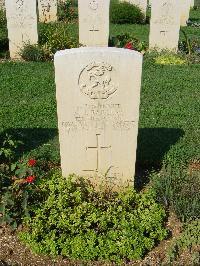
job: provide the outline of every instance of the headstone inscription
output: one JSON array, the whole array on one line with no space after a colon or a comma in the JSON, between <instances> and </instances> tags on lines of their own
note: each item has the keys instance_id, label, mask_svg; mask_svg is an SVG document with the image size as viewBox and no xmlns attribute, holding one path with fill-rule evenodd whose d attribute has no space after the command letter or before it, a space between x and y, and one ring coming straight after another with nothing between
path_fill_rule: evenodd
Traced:
<instances>
[{"instance_id":1,"label":"headstone inscription","mask_svg":"<svg viewBox=\"0 0 200 266\"><path fill-rule=\"evenodd\" d=\"M61 160L62 172L65 177L72 173L88 178L94 183L99 184L105 176L114 187L126 185L133 185L135 169L137 138L138 129L139 109L141 77L142 67L142 55L137 52L124 49L112 48L85 48L87 47L56 52L55 63L58 120ZM127 65L130 67L127 72Z\"/></svg>"},{"instance_id":2,"label":"headstone inscription","mask_svg":"<svg viewBox=\"0 0 200 266\"><path fill-rule=\"evenodd\" d=\"M180 4L179 0L152 0L151 12L150 31L149 43L150 49L163 50L177 51L178 45L180 25Z\"/></svg>"},{"instance_id":3,"label":"headstone inscription","mask_svg":"<svg viewBox=\"0 0 200 266\"><path fill-rule=\"evenodd\" d=\"M53 22L57 21L57 0L38 0L39 19L40 22L46 22L44 23Z\"/></svg>"},{"instance_id":4,"label":"headstone inscription","mask_svg":"<svg viewBox=\"0 0 200 266\"><path fill-rule=\"evenodd\" d=\"M6 0L5 3L6 7L6 11L7 23L9 43L10 57L14 59L20 58L20 53L25 44L37 44L38 40L37 23L36 0Z\"/></svg>"},{"instance_id":5,"label":"headstone inscription","mask_svg":"<svg viewBox=\"0 0 200 266\"><path fill-rule=\"evenodd\" d=\"M93 46L104 47L108 46L109 32L109 12L110 0L79 0L78 2L79 20L79 43L85 46Z\"/></svg>"}]
</instances>

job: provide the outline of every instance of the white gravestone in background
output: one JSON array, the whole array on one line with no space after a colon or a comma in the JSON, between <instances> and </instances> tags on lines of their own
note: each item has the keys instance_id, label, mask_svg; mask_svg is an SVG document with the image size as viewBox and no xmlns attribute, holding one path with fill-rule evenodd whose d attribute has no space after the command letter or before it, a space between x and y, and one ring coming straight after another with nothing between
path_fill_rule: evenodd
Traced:
<instances>
[{"instance_id":1,"label":"white gravestone in background","mask_svg":"<svg viewBox=\"0 0 200 266\"><path fill-rule=\"evenodd\" d=\"M101 183L102 177L106 175L109 181L116 186L125 185L129 184L133 185L135 169L137 138L138 131L139 109L142 65L142 56L140 53L126 49L110 48L85 48L87 47L56 52L55 58L55 68L58 122L62 172L65 177L73 173L90 179L95 183Z\"/></svg>"},{"instance_id":2,"label":"white gravestone in background","mask_svg":"<svg viewBox=\"0 0 200 266\"><path fill-rule=\"evenodd\" d=\"M0 9L3 9L4 11L5 7L5 0L0 0Z\"/></svg>"},{"instance_id":3,"label":"white gravestone in background","mask_svg":"<svg viewBox=\"0 0 200 266\"><path fill-rule=\"evenodd\" d=\"M46 22L44 23L53 22L57 21L57 0L38 0L39 19L40 22Z\"/></svg>"},{"instance_id":4,"label":"white gravestone in background","mask_svg":"<svg viewBox=\"0 0 200 266\"><path fill-rule=\"evenodd\" d=\"M121 0L121 2L128 2L139 7L142 12L145 16L146 18L147 4L147 0Z\"/></svg>"},{"instance_id":5,"label":"white gravestone in background","mask_svg":"<svg viewBox=\"0 0 200 266\"><path fill-rule=\"evenodd\" d=\"M109 12L110 0L80 0L78 1L79 23L79 43L85 46L93 46L104 47L108 46L109 32Z\"/></svg>"},{"instance_id":6,"label":"white gravestone in background","mask_svg":"<svg viewBox=\"0 0 200 266\"><path fill-rule=\"evenodd\" d=\"M7 23L9 43L10 57L14 59L20 58L19 52L20 53L25 44L37 44L38 40L37 25L36 2L36 0L6 0L5 3L6 7L6 11Z\"/></svg>"},{"instance_id":7,"label":"white gravestone in background","mask_svg":"<svg viewBox=\"0 0 200 266\"><path fill-rule=\"evenodd\" d=\"M187 26L187 21L189 20L190 8L191 0L181 0L181 26Z\"/></svg>"},{"instance_id":8,"label":"white gravestone in background","mask_svg":"<svg viewBox=\"0 0 200 266\"><path fill-rule=\"evenodd\" d=\"M150 49L164 50L177 51L179 38L180 24L180 4L179 0L152 0L151 12L150 31L149 43Z\"/></svg>"}]
</instances>

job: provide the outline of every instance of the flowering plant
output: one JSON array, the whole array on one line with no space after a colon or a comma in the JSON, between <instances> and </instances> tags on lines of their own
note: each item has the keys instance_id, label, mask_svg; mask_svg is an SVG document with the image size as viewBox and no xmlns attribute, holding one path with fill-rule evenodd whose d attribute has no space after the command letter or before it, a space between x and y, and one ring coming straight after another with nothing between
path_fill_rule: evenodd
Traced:
<instances>
[{"instance_id":1,"label":"flowering plant","mask_svg":"<svg viewBox=\"0 0 200 266\"><path fill-rule=\"evenodd\" d=\"M14 181L14 185L32 184L33 183L36 181L36 172L40 171L39 170L38 163L35 159L30 158L32 159L26 160L22 160L18 162L11 165L12 180Z\"/></svg>"},{"instance_id":2,"label":"flowering plant","mask_svg":"<svg viewBox=\"0 0 200 266\"><path fill-rule=\"evenodd\" d=\"M138 51L144 54L146 52L147 48L146 43L143 42L136 38L131 36L132 35L127 34L123 34L121 35L111 36L109 40L109 46L114 47L129 49Z\"/></svg>"}]
</instances>

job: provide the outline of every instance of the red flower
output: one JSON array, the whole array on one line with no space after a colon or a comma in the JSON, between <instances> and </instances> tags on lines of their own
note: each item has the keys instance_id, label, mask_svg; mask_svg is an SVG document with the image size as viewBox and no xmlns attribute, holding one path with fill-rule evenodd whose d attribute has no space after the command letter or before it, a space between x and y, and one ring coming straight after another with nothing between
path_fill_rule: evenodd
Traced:
<instances>
[{"instance_id":1,"label":"red flower","mask_svg":"<svg viewBox=\"0 0 200 266\"><path fill-rule=\"evenodd\" d=\"M28 176L25 180L26 183L33 183L35 181L36 177L34 176Z\"/></svg>"},{"instance_id":2,"label":"red flower","mask_svg":"<svg viewBox=\"0 0 200 266\"><path fill-rule=\"evenodd\" d=\"M132 43L130 42L128 42L124 47L124 48L133 50L134 48Z\"/></svg>"},{"instance_id":3,"label":"red flower","mask_svg":"<svg viewBox=\"0 0 200 266\"><path fill-rule=\"evenodd\" d=\"M34 159L30 159L28 162L28 166L32 167L35 166L37 161Z\"/></svg>"}]
</instances>

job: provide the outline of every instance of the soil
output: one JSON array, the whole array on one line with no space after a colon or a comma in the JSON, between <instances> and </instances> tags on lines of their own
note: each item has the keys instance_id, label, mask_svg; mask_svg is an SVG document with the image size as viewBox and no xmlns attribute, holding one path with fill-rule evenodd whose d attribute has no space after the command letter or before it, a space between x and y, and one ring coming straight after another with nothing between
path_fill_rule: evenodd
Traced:
<instances>
[{"instance_id":1,"label":"soil","mask_svg":"<svg viewBox=\"0 0 200 266\"><path fill-rule=\"evenodd\" d=\"M17 237L17 232L13 232L7 227L0 227L0 266L59 266L63 266L67 265L72 266L82 266L86 265L91 266L103 266L116 265L112 264L98 262L84 263L80 261L70 261L61 257L57 257L56 259L46 256L33 254L30 249L21 243ZM174 238L176 238L181 232L182 225L181 224L173 213L170 213L168 221L166 225L171 234L170 238L163 241L149 253L147 255L143 260L131 262L127 264L132 266L136 265L143 266L147 266L168 265L166 261L166 250L170 245ZM188 258L188 254L181 259L181 263L175 265L190 265L185 261L185 257Z\"/></svg>"}]
</instances>

